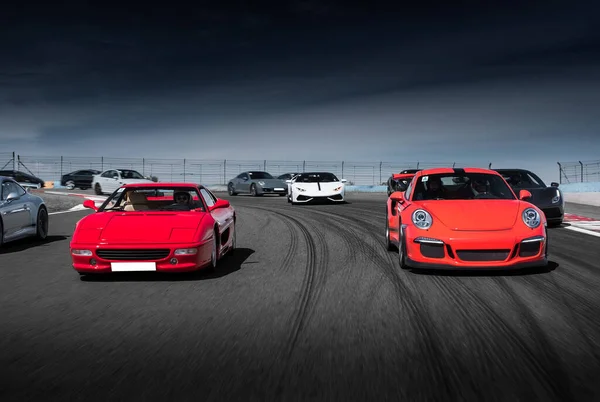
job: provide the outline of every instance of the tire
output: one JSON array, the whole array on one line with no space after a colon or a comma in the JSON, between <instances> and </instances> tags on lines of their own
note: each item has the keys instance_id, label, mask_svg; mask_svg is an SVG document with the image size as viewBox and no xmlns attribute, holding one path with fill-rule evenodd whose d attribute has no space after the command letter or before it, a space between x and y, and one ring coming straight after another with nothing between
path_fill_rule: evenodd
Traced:
<instances>
[{"instance_id":1,"label":"tire","mask_svg":"<svg viewBox=\"0 0 600 402\"><path fill-rule=\"evenodd\" d=\"M255 184L252 184L250 188L250 194L255 197L258 196L256 189L256 188Z\"/></svg>"},{"instance_id":2,"label":"tire","mask_svg":"<svg viewBox=\"0 0 600 402\"><path fill-rule=\"evenodd\" d=\"M403 235L400 239L398 250L398 257L399 265L401 269L405 270L409 268L406 263L405 244L404 236Z\"/></svg>"},{"instance_id":3,"label":"tire","mask_svg":"<svg viewBox=\"0 0 600 402\"><path fill-rule=\"evenodd\" d=\"M228 252L229 257L230 256L235 254L235 252L237 245L237 234L235 220L232 226L233 229L232 244Z\"/></svg>"},{"instance_id":4,"label":"tire","mask_svg":"<svg viewBox=\"0 0 600 402\"><path fill-rule=\"evenodd\" d=\"M234 190L234 188L233 183L229 183L228 188L228 194L231 196L236 196L237 194Z\"/></svg>"},{"instance_id":5,"label":"tire","mask_svg":"<svg viewBox=\"0 0 600 402\"><path fill-rule=\"evenodd\" d=\"M48 213L45 207L41 206L38 212L36 223L36 239L44 240L48 237L49 223Z\"/></svg>"},{"instance_id":6,"label":"tire","mask_svg":"<svg viewBox=\"0 0 600 402\"><path fill-rule=\"evenodd\" d=\"M216 270L218 266L219 259L218 250L218 233L215 229L214 234L214 239L211 254L211 264L210 269L212 270Z\"/></svg>"},{"instance_id":7,"label":"tire","mask_svg":"<svg viewBox=\"0 0 600 402\"><path fill-rule=\"evenodd\" d=\"M386 209L386 229L385 227L386 247L388 251L390 251L394 250L395 246L393 244L390 240L389 219L388 221L387 211Z\"/></svg>"},{"instance_id":8,"label":"tire","mask_svg":"<svg viewBox=\"0 0 600 402\"><path fill-rule=\"evenodd\" d=\"M75 182L71 180L69 180L68 182L67 180L65 187L69 190L73 190L75 187Z\"/></svg>"},{"instance_id":9,"label":"tire","mask_svg":"<svg viewBox=\"0 0 600 402\"><path fill-rule=\"evenodd\" d=\"M98 184L100 183L96 183L95 188L94 186L95 194L98 195L102 195L102 190L100 185Z\"/></svg>"},{"instance_id":10,"label":"tire","mask_svg":"<svg viewBox=\"0 0 600 402\"><path fill-rule=\"evenodd\" d=\"M4 233L3 230L4 230L2 221L0 218L0 247L2 246L4 242L3 233Z\"/></svg>"}]
</instances>

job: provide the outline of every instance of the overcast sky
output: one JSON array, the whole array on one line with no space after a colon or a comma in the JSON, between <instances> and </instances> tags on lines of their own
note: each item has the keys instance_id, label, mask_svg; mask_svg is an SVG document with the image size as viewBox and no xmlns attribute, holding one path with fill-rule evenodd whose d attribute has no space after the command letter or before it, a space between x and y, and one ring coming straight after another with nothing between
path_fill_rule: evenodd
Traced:
<instances>
[{"instance_id":1,"label":"overcast sky","mask_svg":"<svg viewBox=\"0 0 600 402\"><path fill-rule=\"evenodd\" d=\"M391 2L354 2L315 0L255 4L245 9L224 0L201 6L189 3L162 2L162 8L139 2L104 10L88 8L81 2L61 7L22 5L20 10L3 7L0 28L0 150L22 154L207 159L241 159L454 162L480 164L492 161L494 167L515 166L536 169L545 180L557 180L557 161L600 160L600 56L599 7L590 2L520 2L505 1L503 8L493 8L489 2L463 2L462 9L423 1L420 8L391 8Z\"/></svg>"}]
</instances>

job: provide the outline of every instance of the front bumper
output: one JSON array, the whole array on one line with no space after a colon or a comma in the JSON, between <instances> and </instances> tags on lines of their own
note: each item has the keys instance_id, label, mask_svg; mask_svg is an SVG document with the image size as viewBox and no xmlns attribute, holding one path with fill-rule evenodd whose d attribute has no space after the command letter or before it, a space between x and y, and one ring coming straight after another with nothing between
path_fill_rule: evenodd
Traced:
<instances>
[{"instance_id":1,"label":"front bumper","mask_svg":"<svg viewBox=\"0 0 600 402\"><path fill-rule=\"evenodd\" d=\"M260 194L282 194L284 195L288 193L287 187L277 187L273 188L269 187L257 187L257 193Z\"/></svg>"},{"instance_id":2,"label":"front bumper","mask_svg":"<svg viewBox=\"0 0 600 402\"><path fill-rule=\"evenodd\" d=\"M299 203L326 203L333 202L335 203L344 202L344 193L336 193L325 195L313 196L315 195L307 195L300 193L298 193L293 201Z\"/></svg>"},{"instance_id":3,"label":"front bumper","mask_svg":"<svg viewBox=\"0 0 600 402\"><path fill-rule=\"evenodd\" d=\"M415 228L405 230L406 264L412 268L441 269L519 269L533 267L546 266L548 262L547 255L547 236L545 227L534 230L527 230L520 233L511 231L482 232L455 232L450 236L437 236Z\"/></svg>"},{"instance_id":4,"label":"front bumper","mask_svg":"<svg viewBox=\"0 0 600 402\"><path fill-rule=\"evenodd\" d=\"M202 244L195 243L187 244L117 245L71 244L70 250L73 268L80 274L114 273L111 263L126 263L149 262L155 264L154 272L185 272L194 271L210 265L212 246L212 239ZM174 255L175 249L197 248L197 254ZM72 250L90 250L92 255L74 255Z\"/></svg>"},{"instance_id":5,"label":"front bumper","mask_svg":"<svg viewBox=\"0 0 600 402\"><path fill-rule=\"evenodd\" d=\"M560 204L561 205L549 205L539 206L546 218L548 222L553 223L558 222L562 222L564 219L564 205Z\"/></svg>"}]
</instances>

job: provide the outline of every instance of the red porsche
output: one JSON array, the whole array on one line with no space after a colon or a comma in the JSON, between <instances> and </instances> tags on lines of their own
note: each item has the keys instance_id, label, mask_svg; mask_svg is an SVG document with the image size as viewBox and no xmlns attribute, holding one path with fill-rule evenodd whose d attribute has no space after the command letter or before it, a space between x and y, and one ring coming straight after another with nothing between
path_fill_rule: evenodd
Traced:
<instances>
[{"instance_id":1,"label":"red porsche","mask_svg":"<svg viewBox=\"0 0 600 402\"><path fill-rule=\"evenodd\" d=\"M92 200L85 200L84 206L96 211L77 222L70 245L70 251L74 270L81 274L145 271L181 272L217 267L220 258L236 249L236 212L229 202L218 198L210 191L201 185L186 183L136 183L121 186L98 208Z\"/></svg>"},{"instance_id":2,"label":"red porsche","mask_svg":"<svg viewBox=\"0 0 600 402\"><path fill-rule=\"evenodd\" d=\"M531 193L522 189L518 197L500 174L491 170L475 168L435 168L417 172L405 192L395 192L387 199L386 216L386 239L388 250L398 249L399 264L402 268L465 269L497 268L501 269L546 266L548 262L547 221L541 210L526 200L531 199Z\"/></svg>"}]
</instances>

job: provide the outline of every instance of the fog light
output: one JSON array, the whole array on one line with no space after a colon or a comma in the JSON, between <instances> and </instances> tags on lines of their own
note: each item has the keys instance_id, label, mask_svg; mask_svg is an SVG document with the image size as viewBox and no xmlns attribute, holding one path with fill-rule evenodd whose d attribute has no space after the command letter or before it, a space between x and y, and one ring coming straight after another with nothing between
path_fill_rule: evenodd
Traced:
<instances>
[{"instance_id":1,"label":"fog light","mask_svg":"<svg viewBox=\"0 0 600 402\"><path fill-rule=\"evenodd\" d=\"M170 261L170 262L172 265L176 265L178 262L179 261L175 258L171 258Z\"/></svg>"},{"instance_id":2,"label":"fog light","mask_svg":"<svg viewBox=\"0 0 600 402\"><path fill-rule=\"evenodd\" d=\"M96 265L97 263L97 261L93 258L89 260L91 266L92 265Z\"/></svg>"}]
</instances>

